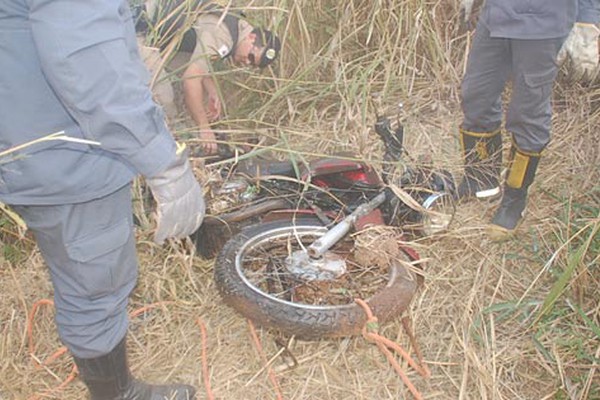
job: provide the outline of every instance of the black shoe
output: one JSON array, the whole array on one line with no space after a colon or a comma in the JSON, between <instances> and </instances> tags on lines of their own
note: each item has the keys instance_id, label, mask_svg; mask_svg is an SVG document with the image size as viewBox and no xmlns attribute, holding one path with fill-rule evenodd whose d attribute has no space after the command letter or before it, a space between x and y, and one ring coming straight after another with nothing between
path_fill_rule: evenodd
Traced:
<instances>
[{"instance_id":1,"label":"black shoe","mask_svg":"<svg viewBox=\"0 0 600 400\"><path fill-rule=\"evenodd\" d=\"M195 400L195 390L192 386L175 384L165 385L150 385L133 378L128 367L126 353L126 339L124 338L110 353L100 357L88 359L74 358L82 379L88 388L91 396L91 400Z\"/></svg>"},{"instance_id":2,"label":"black shoe","mask_svg":"<svg viewBox=\"0 0 600 400\"><path fill-rule=\"evenodd\" d=\"M488 235L492 241L502 241L507 239L514 234L523 218L525 213L527 198L527 191L522 189L514 189L509 187L505 187L503 197L501 203L494 216L490 225L487 230Z\"/></svg>"},{"instance_id":3,"label":"black shoe","mask_svg":"<svg viewBox=\"0 0 600 400\"><path fill-rule=\"evenodd\" d=\"M527 197L528 189L533 182L538 166L541 154L537 153L525 152L518 149L514 143L511 151L509 172L505 183L503 197L501 203L492 220L491 224L488 228L488 234L493 241L501 241L506 239L513 235L523 218L527 202Z\"/></svg>"},{"instance_id":4,"label":"black shoe","mask_svg":"<svg viewBox=\"0 0 600 400\"><path fill-rule=\"evenodd\" d=\"M501 193L499 185L498 178L489 176L486 178L478 179L474 178L472 173L467 173L460 183L456 191L456 199L459 200L473 198L491 200L498 198Z\"/></svg>"},{"instance_id":5,"label":"black shoe","mask_svg":"<svg viewBox=\"0 0 600 400\"><path fill-rule=\"evenodd\" d=\"M502 139L500 130L489 132L473 132L460 128L460 139L465 165L464 177L457 189L455 198L458 200L471 198L486 199L493 199L499 197L500 193L499 182L500 171L502 162Z\"/></svg>"}]
</instances>

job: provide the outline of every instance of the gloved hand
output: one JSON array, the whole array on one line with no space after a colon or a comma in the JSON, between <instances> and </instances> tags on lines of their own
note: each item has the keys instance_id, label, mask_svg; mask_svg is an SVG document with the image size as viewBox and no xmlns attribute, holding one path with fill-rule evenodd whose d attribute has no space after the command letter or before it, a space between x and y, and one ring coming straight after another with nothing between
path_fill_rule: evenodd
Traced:
<instances>
[{"instance_id":1,"label":"gloved hand","mask_svg":"<svg viewBox=\"0 0 600 400\"><path fill-rule=\"evenodd\" d=\"M468 23L471 16L474 0L461 0L460 9L461 16L464 23Z\"/></svg>"},{"instance_id":2,"label":"gloved hand","mask_svg":"<svg viewBox=\"0 0 600 400\"><path fill-rule=\"evenodd\" d=\"M461 29L465 29L471 31L476 27L479 14L484 1L485 0L460 0L460 9L461 22Z\"/></svg>"},{"instance_id":3,"label":"gloved hand","mask_svg":"<svg viewBox=\"0 0 600 400\"><path fill-rule=\"evenodd\" d=\"M177 144L177 158L167 169L156 176L145 178L157 203L157 229L154 236L155 243L161 244L168 238L181 238L189 235L195 231L201 224L205 214L205 204L203 192L193 173L190 163L187 156L186 145Z\"/></svg>"},{"instance_id":4,"label":"gloved hand","mask_svg":"<svg viewBox=\"0 0 600 400\"><path fill-rule=\"evenodd\" d=\"M591 79L596 72L598 64L598 38L600 31L594 24L582 23L575 23L570 33L564 43L557 56L557 64L562 65L568 55L572 62L572 72L574 80L585 79Z\"/></svg>"}]
</instances>

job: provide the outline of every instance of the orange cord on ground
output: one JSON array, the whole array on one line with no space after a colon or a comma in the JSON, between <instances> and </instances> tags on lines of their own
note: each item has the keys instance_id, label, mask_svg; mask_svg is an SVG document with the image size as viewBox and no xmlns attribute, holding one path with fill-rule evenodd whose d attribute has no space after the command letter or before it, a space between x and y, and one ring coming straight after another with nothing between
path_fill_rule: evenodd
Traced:
<instances>
[{"instance_id":1,"label":"orange cord on ground","mask_svg":"<svg viewBox=\"0 0 600 400\"><path fill-rule=\"evenodd\" d=\"M430 371L424 363L421 354L414 337L410 331L407 321L403 319L403 325L415 350L420 363L418 365L403 348L398 344L382 336L375 332L369 330L368 327L377 323L377 319L373 314L367 303L361 299L355 299L356 303L361 306L367 315L367 321L362 330L363 337L368 341L375 344L385 356L410 391L417 400L422 400L423 396L416 388L405 373L389 348L394 350L408 362L410 366L414 368L419 374L427 378L430 377Z\"/></svg>"},{"instance_id":2,"label":"orange cord on ground","mask_svg":"<svg viewBox=\"0 0 600 400\"><path fill-rule=\"evenodd\" d=\"M367 315L367 322L362 330L362 335L368 341L376 344L385 355L405 384L417 400L422 400L422 396L406 375L388 347L394 350L400 355L420 374L426 378L430 376L430 372L423 362L421 354L414 337L411 332L407 320L403 318L403 325L414 348L421 365L417 364L404 349L394 342L374 332L368 330L368 326L377 322L377 318L373 315L367 303L360 299L355 299L356 303L362 307ZM34 356L35 350L35 343L33 339L33 332L34 320L38 310L43 305L54 306L54 301L47 299L42 299L33 304L27 323L27 329L29 352L37 367L45 366L59 358L67 352L66 347L62 346L46 359L41 362ZM209 400L215 399L210 386L206 346L206 329L202 320L198 317L197 322L201 330L202 346L202 367L207 395ZM67 377L57 386L41 393L37 393L29 397L28 400L38 400L61 391L71 382L75 379L78 373L77 368L74 363L72 369ZM266 366L268 362L252 321L248 320L249 328L257 350ZM158 302L136 309L130 313L130 319L156 307L175 303L173 302ZM271 367L267 365L268 376L275 390L278 400L283 399L277 378Z\"/></svg>"},{"instance_id":3,"label":"orange cord on ground","mask_svg":"<svg viewBox=\"0 0 600 400\"><path fill-rule=\"evenodd\" d=\"M46 359L41 362L34 356L35 350L35 344L33 338L33 328L35 315L40 307L44 305L50 306L54 306L54 301L47 299L42 299L33 304L27 323L27 331L29 348L29 352L33 359L37 368L45 366L54 361L67 352L66 346L62 346ZM68 376L57 386L55 388L49 389L41 393L32 395L28 400L37 400L63 390L67 385L75 379L78 373L77 367L74 364Z\"/></svg>"},{"instance_id":4,"label":"orange cord on ground","mask_svg":"<svg viewBox=\"0 0 600 400\"><path fill-rule=\"evenodd\" d=\"M196 321L199 326L201 331L202 349L202 366L203 378L206 391L209 400L213 400L214 398L211 387L209 378L209 374L207 356L207 338L206 328L204 323L200 317Z\"/></svg>"},{"instance_id":5,"label":"orange cord on ground","mask_svg":"<svg viewBox=\"0 0 600 400\"><path fill-rule=\"evenodd\" d=\"M250 319L248 319L248 324L255 346L267 368L269 378L275 390L278 400L282 400L283 398L277 378L271 367L267 365L268 361L266 356L264 353L262 346L255 329L254 325Z\"/></svg>"},{"instance_id":6,"label":"orange cord on ground","mask_svg":"<svg viewBox=\"0 0 600 400\"><path fill-rule=\"evenodd\" d=\"M33 332L34 320L37 312L40 307L45 305L50 306L54 306L54 302L49 299L41 299L34 303L30 312L27 324L27 331L29 352L37 368L45 366L56 360L67 353L67 348L62 346L46 359L41 362L40 363L35 355L35 345L33 337ZM33 395L28 398L28 400L36 400L53 395L65 389L65 387L77 377L78 373L77 366L74 364L69 374L58 386ZM139 308L130 313L130 319L143 313L156 307L174 303L175 302L164 302L153 303Z\"/></svg>"}]
</instances>

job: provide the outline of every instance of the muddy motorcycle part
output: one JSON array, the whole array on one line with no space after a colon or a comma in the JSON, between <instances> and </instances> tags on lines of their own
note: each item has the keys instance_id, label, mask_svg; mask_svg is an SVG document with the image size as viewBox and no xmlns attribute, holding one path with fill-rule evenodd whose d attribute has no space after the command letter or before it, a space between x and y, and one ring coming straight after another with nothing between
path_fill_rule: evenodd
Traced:
<instances>
[{"instance_id":1,"label":"muddy motorcycle part","mask_svg":"<svg viewBox=\"0 0 600 400\"><path fill-rule=\"evenodd\" d=\"M447 231L454 218L456 211L456 202L455 195L456 187L454 179L451 173L445 170L441 170L433 172L429 184L431 192L425 194L422 199L421 204L425 210L425 212L420 213L419 220L421 227L421 234L428 236Z\"/></svg>"},{"instance_id":2,"label":"muddy motorcycle part","mask_svg":"<svg viewBox=\"0 0 600 400\"><path fill-rule=\"evenodd\" d=\"M423 235L428 236L434 235L443 232L447 231L454 218L456 210L456 203L453 195L447 192L442 192L438 193L434 193L427 196L422 205L426 211L421 213L420 220L420 228Z\"/></svg>"},{"instance_id":3,"label":"muddy motorcycle part","mask_svg":"<svg viewBox=\"0 0 600 400\"><path fill-rule=\"evenodd\" d=\"M284 209L289 206L289 203L283 199L269 199L267 200L249 204L234 211L214 216L207 215L199 229L190 236L196 248L196 251L205 258L214 258L229 239L238 233L245 226L257 223L262 215L274 210Z\"/></svg>"},{"instance_id":4,"label":"muddy motorcycle part","mask_svg":"<svg viewBox=\"0 0 600 400\"><path fill-rule=\"evenodd\" d=\"M401 227L406 230L422 236L427 236L446 231L453 220L456 212L455 189L454 179L451 173L445 170L435 171L428 169L409 169L406 174L401 180L399 185L414 201L420 205L421 209L411 207L395 195L392 190L387 189L388 200L384 205L386 224Z\"/></svg>"},{"instance_id":5,"label":"muddy motorcycle part","mask_svg":"<svg viewBox=\"0 0 600 400\"><path fill-rule=\"evenodd\" d=\"M306 252L309 257L313 259L320 259L337 243L345 236L349 233L352 228L356 224L358 220L368 215L380 206L386 199L386 194L383 192L370 201L361 205L353 212L331 228L327 233L312 243L306 248Z\"/></svg>"},{"instance_id":6,"label":"muddy motorcycle part","mask_svg":"<svg viewBox=\"0 0 600 400\"><path fill-rule=\"evenodd\" d=\"M260 325L303 340L355 335L360 333L367 320L364 310L355 303L355 298L362 298L367 302L381 323L391 320L407 309L418 287L420 281L413 263L419 260L419 256L412 248L402 247L399 256L386 266L362 265L355 257L354 235L347 235L333 245L318 260L311 259L306 252L308 246L329 232L317 219L307 218L294 221L276 221L247 227L226 244L217 258L214 269L216 286L225 303L247 318Z\"/></svg>"},{"instance_id":7,"label":"muddy motorcycle part","mask_svg":"<svg viewBox=\"0 0 600 400\"><path fill-rule=\"evenodd\" d=\"M385 148L384 161L391 162L400 161L404 150L403 142L404 140L404 131L403 126L399 122L394 130L392 127L392 122L389 117L381 116L377 118L375 125L375 131L383 142Z\"/></svg>"},{"instance_id":8,"label":"muddy motorcycle part","mask_svg":"<svg viewBox=\"0 0 600 400\"><path fill-rule=\"evenodd\" d=\"M309 204L327 213L339 211L348 208L353 209L355 204L361 204L365 199L365 194L374 191L379 191L383 184L373 169L362 163L348 160L328 157L316 161L310 164L310 173L302 178L310 182L316 187L326 188L326 192L313 189L301 195L302 181L298 181L298 188L290 187L289 179L285 179L287 174L294 171L291 163L272 162L248 163L244 164L243 175L251 176L252 173L258 174L255 178L260 176L261 171L275 174L264 181L262 185L266 185L270 182L275 183L269 191L271 195L288 195L297 189L299 198L303 195L306 201L293 214L300 214ZM206 217L203 224L191 237L196 247L197 252L205 258L214 258L226 241L239 232L242 227L257 223L261 220L271 218L269 213L280 210L286 210L290 213L290 206L295 205L289 199L279 198L259 199L248 204L243 205L234 211ZM281 176L280 182L288 183L285 187L275 184L278 180L277 176Z\"/></svg>"}]
</instances>

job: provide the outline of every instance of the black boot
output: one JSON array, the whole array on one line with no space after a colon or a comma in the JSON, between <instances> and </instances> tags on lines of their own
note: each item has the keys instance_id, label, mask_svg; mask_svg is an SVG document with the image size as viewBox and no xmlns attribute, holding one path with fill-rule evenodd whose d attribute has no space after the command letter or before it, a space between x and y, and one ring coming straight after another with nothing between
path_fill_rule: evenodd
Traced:
<instances>
[{"instance_id":1,"label":"black boot","mask_svg":"<svg viewBox=\"0 0 600 400\"><path fill-rule=\"evenodd\" d=\"M497 210L488 229L488 234L492 240L497 241L505 240L515 232L524 215L527 202L527 196L528 188L533 182L540 158L540 153L527 153L520 150L513 145L511 152L511 159L509 172L504 187L504 191L500 206Z\"/></svg>"},{"instance_id":2,"label":"black boot","mask_svg":"<svg viewBox=\"0 0 600 400\"><path fill-rule=\"evenodd\" d=\"M128 366L126 354L126 340L125 338L109 353L100 357L88 359L74 358L82 379L88 388L91 396L91 400L191 400L195 398L195 389L187 385L150 385L133 378Z\"/></svg>"},{"instance_id":3,"label":"black boot","mask_svg":"<svg viewBox=\"0 0 600 400\"><path fill-rule=\"evenodd\" d=\"M475 197L481 199L492 199L498 197L500 193L499 182L499 178L502 161L502 137L499 129L493 132L471 132L460 128L460 138L465 166L465 174L457 189L456 197L459 199L465 199Z\"/></svg>"}]
</instances>

